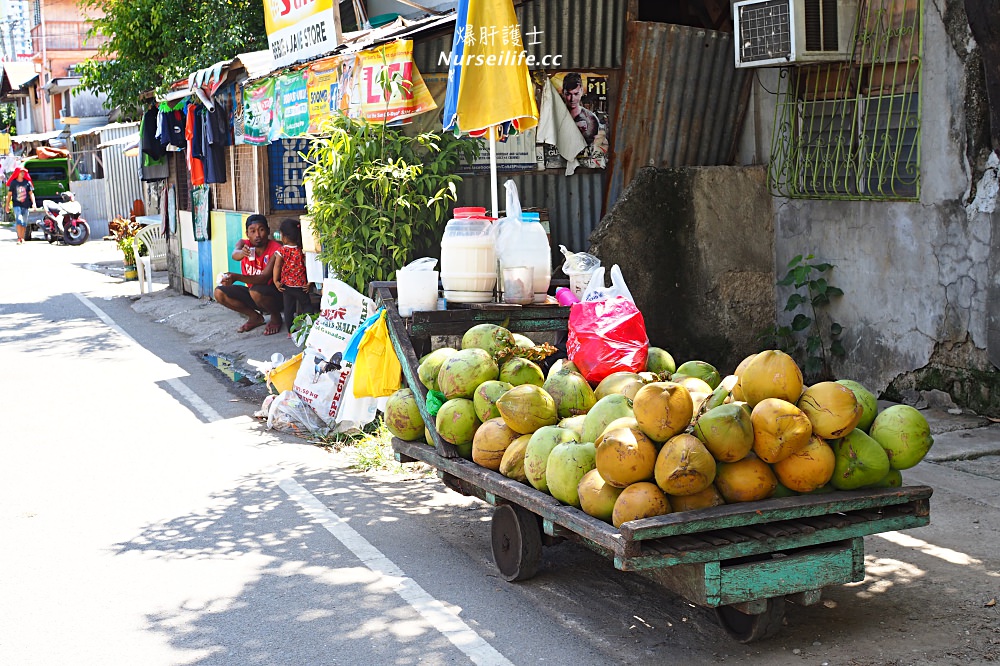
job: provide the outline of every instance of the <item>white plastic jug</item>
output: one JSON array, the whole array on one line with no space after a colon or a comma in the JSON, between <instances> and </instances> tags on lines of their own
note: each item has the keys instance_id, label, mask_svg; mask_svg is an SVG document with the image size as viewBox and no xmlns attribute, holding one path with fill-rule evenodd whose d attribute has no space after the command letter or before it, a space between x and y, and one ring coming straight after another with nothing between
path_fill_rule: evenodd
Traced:
<instances>
[{"instance_id":1,"label":"white plastic jug","mask_svg":"<svg viewBox=\"0 0 1000 666\"><path fill-rule=\"evenodd\" d=\"M497 280L495 242L492 232L492 220L486 217L486 208L467 207L454 209L454 217L446 226L441 243L441 280L446 299L455 302L488 302L492 300Z\"/></svg>"},{"instance_id":2,"label":"white plastic jug","mask_svg":"<svg viewBox=\"0 0 1000 666\"><path fill-rule=\"evenodd\" d=\"M400 316L405 317L410 317L414 311L433 311L437 309L438 293L438 271L434 269L438 260L431 258L422 258L410 263L397 271L397 305Z\"/></svg>"},{"instance_id":3,"label":"white plastic jug","mask_svg":"<svg viewBox=\"0 0 1000 666\"><path fill-rule=\"evenodd\" d=\"M552 269L550 248L547 235L542 227L538 213L523 212L522 221L508 220L507 224L513 225L509 230L501 261L503 267L516 266L533 266L533 279L534 303L545 302L550 284Z\"/></svg>"}]
</instances>

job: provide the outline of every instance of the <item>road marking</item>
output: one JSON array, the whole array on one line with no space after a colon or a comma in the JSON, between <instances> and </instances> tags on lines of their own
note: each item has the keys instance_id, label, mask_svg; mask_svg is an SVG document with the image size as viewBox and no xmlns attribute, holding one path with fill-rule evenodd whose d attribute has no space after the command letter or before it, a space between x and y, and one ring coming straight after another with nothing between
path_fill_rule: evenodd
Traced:
<instances>
[{"instance_id":1,"label":"road marking","mask_svg":"<svg viewBox=\"0 0 1000 666\"><path fill-rule=\"evenodd\" d=\"M355 555L367 568L380 576L382 580L432 626L475 663L482 666L513 666L513 664L464 622L410 578L386 556L321 502L318 498L292 478L291 474L283 469L269 472L281 489L307 513ZM189 388L177 379L166 379L169 386L186 400L208 422L222 421L223 417ZM162 361L134 339L107 314L82 294L73 294L106 325L131 343L158 360Z\"/></svg>"},{"instance_id":2,"label":"road marking","mask_svg":"<svg viewBox=\"0 0 1000 666\"><path fill-rule=\"evenodd\" d=\"M346 547L368 568L376 574L431 625L475 663L484 666L514 666L511 662L495 649L470 627L410 578L388 558L287 473L277 471L272 473L280 488L309 515Z\"/></svg>"},{"instance_id":3,"label":"road marking","mask_svg":"<svg viewBox=\"0 0 1000 666\"><path fill-rule=\"evenodd\" d=\"M224 420L221 415L182 382L175 378L169 378L164 381L182 398L206 421L210 423ZM134 339L109 316L88 298L78 293L73 293L77 298L86 306L95 313L98 318L106 325L128 341L159 362L164 361L148 350Z\"/></svg>"}]
</instances>

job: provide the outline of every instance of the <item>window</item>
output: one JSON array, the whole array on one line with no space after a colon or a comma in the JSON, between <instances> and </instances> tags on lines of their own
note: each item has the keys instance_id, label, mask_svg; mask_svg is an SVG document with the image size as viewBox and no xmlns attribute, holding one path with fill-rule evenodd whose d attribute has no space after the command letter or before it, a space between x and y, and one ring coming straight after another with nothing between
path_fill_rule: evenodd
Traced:
<instances>
[{"instance_id":1,"label":"window","mask_svg":"<svg viewBox=\"0 0 1000 666\"><path fill-rule=\"evenodd\" d=\"M849 63L827 63L783 69L780 77L769 173L769 186L773 194L792 198L910 200L919 198L920 172L920 122L921 24L922 0L870 0L861 4L854 37L854 56Z\"/></svg>"}]
</instances>

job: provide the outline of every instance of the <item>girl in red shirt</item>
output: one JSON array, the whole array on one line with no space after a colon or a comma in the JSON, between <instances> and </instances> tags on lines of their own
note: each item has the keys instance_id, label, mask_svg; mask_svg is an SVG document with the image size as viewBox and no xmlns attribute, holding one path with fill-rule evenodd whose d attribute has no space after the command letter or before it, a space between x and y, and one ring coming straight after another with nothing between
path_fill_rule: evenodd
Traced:
<instances>
[{"instance_id":1,"label":"girl in red shirt","mask_svg":"<svg viewBox=\"0 0 1000 666\"><path fill-rule=\"evenodd\" d=\"M312 307L308 292L309 285L305 270L301 236L301 226L299 221L285 218L279 225L282 247L275 253L276 261L274 269L274 285L283 295L283 319L290 330L297 309L301 312L310 312Z\"/></svg>"}]
</instances>

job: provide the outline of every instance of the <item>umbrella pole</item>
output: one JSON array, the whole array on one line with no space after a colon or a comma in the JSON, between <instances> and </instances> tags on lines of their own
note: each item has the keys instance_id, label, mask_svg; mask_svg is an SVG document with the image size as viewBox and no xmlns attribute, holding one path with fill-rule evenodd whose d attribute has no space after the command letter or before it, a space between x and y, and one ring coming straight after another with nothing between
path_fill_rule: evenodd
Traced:
<instances>
[{"instance_id":1,"label":"umbrella pole","mask_svg":"<svg viewBox=\"0 0 1000 666\"><path fill-rule=\"evenodd\" d=\"M498 195L498 181L496 155L496 135L495 137L496 128L490 128L489 133L490 164L491 186L491 195L492 213L493 217L499 218Z\"/></svg>"}]
</instances>

